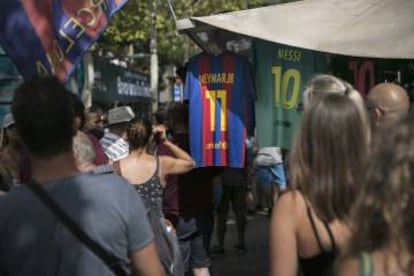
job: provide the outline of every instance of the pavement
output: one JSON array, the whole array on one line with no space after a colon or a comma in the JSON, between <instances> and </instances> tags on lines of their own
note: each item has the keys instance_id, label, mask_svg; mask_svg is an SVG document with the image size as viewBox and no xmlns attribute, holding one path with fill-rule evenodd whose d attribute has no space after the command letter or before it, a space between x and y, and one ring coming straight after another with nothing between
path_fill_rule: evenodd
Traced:
<instances>
[{"instance_id":1,"label":"pavement","mask_svg":"<svg viewBox=\"0 0 414 276\"><path fill-rule=\"evenodd\" d=\"M242 251L234 248L237 240L236 227L234 217L230 214L227 223L227 231L225 239L225 254L213 255L213 267L215 272L215 276L256 276L269 275L269 224L270 220L266 212L259 212L253 215L249 215L248 218L245 235L246 250ZM212 241L212 245L216 244L215 232Z\"/></svg>"}]
</instances>

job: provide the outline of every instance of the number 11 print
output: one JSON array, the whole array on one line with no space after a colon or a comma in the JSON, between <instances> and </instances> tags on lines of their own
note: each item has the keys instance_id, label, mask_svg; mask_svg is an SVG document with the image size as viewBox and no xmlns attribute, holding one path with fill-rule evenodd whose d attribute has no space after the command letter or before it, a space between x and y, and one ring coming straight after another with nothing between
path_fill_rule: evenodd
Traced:
<instances>
[{"instance_id":1,"label":"number 11 print","mask_svg":"<svg viewBox=\"0 0 414 276\"><path fill-rule=\"evenodd\" d=\"M224 132L227 131L227 122L226 113L227 99L227 95L226 90L207 90L206 93L206 97L209 101L210 107L210 129L213 133L214 132L216 128L216 100L219 100L220 104L220 131Z\"/></svg>"}]
</instances>

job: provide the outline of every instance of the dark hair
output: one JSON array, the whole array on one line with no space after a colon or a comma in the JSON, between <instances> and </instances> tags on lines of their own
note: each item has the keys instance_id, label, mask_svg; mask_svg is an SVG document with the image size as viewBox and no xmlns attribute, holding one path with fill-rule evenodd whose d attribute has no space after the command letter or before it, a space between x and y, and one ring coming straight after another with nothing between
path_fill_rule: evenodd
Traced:
<instances>
[{"instance_id":1,"label":"dark hair","mask_svg":"<svg viewBox=\"0 0 414 276\"><path fill-rule=\"evenodd\" d=\"M65 88L55 77L36 77L33 79L25 82L16 90L12 105L12 113L15 120L18 132L22 140L27 146L32 154L41 157L52 157L64 152L72 150L72 140L74 133L73 125L74 119L74 113L72 99L69 92Z\"/></svg>"},{"instance_id":2,"label":"dark hair","mask_svg":"<svg viewBox=\"0 0 414 276\"><path fill-rule=\"evenodd\" d=\"M163 124L165 120L165 111L163 110L159 110L152 115L154 115L155 123L158 124Z\"/></svg>"},{"instance_id":3,"label":"dark hair","mask_svg":"<svg viewBox=\"0 0 414 276\"><path fill-rule=\"evenodd\" d=\"M188 126L188 122L189 116L188 109L183 103L175 102L176 103L171 103L168 107L166 116L167 120L167 125L173 129L178 126Z\"/></svg>"},{"instance_id":4,"label":"dark hair","mask_svg":"<svg viewBox=\"0 0 414 276\"><path fill-rule=\"evenodd\" d=\"M74 110L74 114L75 118L79 118L80 120L80 124L79 129L83 129L83 128L85 124L85 107L81 100L79 99L78 95L71 93L70 94L71 98L72 97L73 106Z\"/></svg>"},{"instance_id":5,"label":"dark hair","mask_svg":"<svg viewBox=\"0 0 414 276\"><path fill-rule=\"evenodd\" d=\"M354 102L344 95L336 94L327 94L316 101L311 101L309 106L305 109L297 136L294 142L290 159L290 173L293 186L299 190L311 205L320 219L329 222L335 219L346 219L349 215L350 208L354 201L358 186L361 185L359 177L363 170L362 166L368 149L368 127L366 123Z\"/></svg>"},{"instance_id":6,"label":"dark hair","mask_svg":"<svg viewBox=\"0 0 414 276\"><path fill-rule=\"evenodd\" d=\"M130 150L134 150L141 149L145 148L148 144L152 135L152 126L150 121L146 119L138 118L134 118L128 123L126 133L127 131L127 138L130 146Z\"/></svg>"},{"instance_id":7,"label":"dark hair","mask_svg":"<svg viewBox=\"0 0 414 276\"><path fill-rule=\"evenodd\" d=\"M390 129L380 131L374 145L365 176L362 180L363 185L351 213L352 236L349 243L347 253L352 256L357 256L362 252L372 252L378 250L388 250L395 256L396 260L402 260L401 256L406 255L410 257L408 263L398 263L400 269L410 275L414 275L414 241L413 237L414 227L414 121L413 114L399 122ZM383 267L387 269L387 262Z\"/></svg>"},{"instance_id":8,"label":"dark hair","mask_svg":"<svg viewBox=\"0 0 414 276\"><path fill-rule=\"evenodd\" d=\"M177 76L181 79L182 82L185 82L187 70L188 63L184 64L186 65L181 66L175 71Z\"/></svg>"},{"instance_id":9,"label":"dark hair","mask_svg":"<svg viewBox=\"0 0 414 276\"><path fill-rule=\"evenodd\" d=\"M102 113L100 114L104 113L104 111L102 107L96 104L95 104L91 106L88 111L91 113Z\"/></svg>"}]
</instances>

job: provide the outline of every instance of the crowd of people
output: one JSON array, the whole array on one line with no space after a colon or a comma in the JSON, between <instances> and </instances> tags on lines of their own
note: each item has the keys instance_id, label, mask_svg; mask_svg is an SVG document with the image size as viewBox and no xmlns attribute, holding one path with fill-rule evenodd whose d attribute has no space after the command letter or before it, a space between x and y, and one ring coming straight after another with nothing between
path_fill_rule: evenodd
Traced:
<instances>
[{"instance_id":1,"label":"crowd of people","mask_svg":"<svg viewBox=\"0 0 414 276\"><path fill-rule=\"evenodd\" d=\"M231 205L236 220L237 230L236 250L246 250L245 237L246 217L249 207L249 190L254 190L256 206L268 207L270 218L270 274L275 275L412 275L414 271L414 245L412 241L414 194L414 119L409 114L409 99L406 91L396 84L386 83L375 86L365 99L349 83L330 75L316 75L303 93L304 108L297 134L284 164L282 149L275 147L258 148L249 139L245 169L213 167L197 168L190 154L188 110L183 103L172 103L162 118L158 113L155 122L137 117L129 106L114 107L106 112L96 106L86 110L76 96L68 92L60 82L50 77L38 77L24 83L16 90L11 112L3 118L0 157L0 208L7 211L0 218L0 275L160 275L215 275L210 254L224 254L228 213ZM216 224L217 244L212 247L211 240Z\"/></svg>"},{"instance_id":2,"label":"crowd of people","mask_svg":"<svg viewBox=\"0 0 414 276\"><path fill-rule=\"evenodd\" d=\"M414 272L412 264L411 227L412 182L413 162L411 145L414 141L411 131L414 119L408 115L409 101L407 93L402 87L391 83L379 84L370 91L366 101L347 83L335 77L327 75L320 75L312 79L304 93L304 108L299 129L293 144L289 160L289 171L291 188L277 201L272 215L270 237L271 258L270 262L272 275L346 275L412 275Z\"/></svg>"}]
</instances>

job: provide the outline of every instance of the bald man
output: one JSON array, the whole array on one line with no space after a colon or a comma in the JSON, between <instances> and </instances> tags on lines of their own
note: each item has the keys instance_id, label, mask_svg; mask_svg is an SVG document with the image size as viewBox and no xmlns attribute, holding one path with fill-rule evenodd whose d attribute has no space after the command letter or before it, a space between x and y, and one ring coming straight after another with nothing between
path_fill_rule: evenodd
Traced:
<instances>
[{"instance_id":1,"label":"bald man","mask_svg":"<svg viewBox=\"0 0 414 276\"><path fill-rule=\"evenodd\" d=\"M96 167L94 163L96 156L94 148L92 143L88 136L82 131L77 131L77 135L73 138L73 151L75 159L76 165L79 171L86 172L94 170Z\"/></svg>"},{"instance_id":2,"label":"bald man","mask_svg":"<svg viewBox=\"0 0 414 276\"><path fill-rule=\"evenodd\" d=\"M374 127L379 128L385 128L393 125L402 118L406 116L409 110L409 104L410 106L409 97L407 91L402 87L398 85L391 83L382 83L372 88L368 94L367 101L367 106L370 113L371 121Z\"/></svg>"},{"instance_id":3,"label":"bald man","mask_svg":"<svg viewBox=\"0 0 414 276\"><path fill-rule=\"evenodd\" d=\"M73 153L75 158L75 162L77 167L80 172L87 172L92 171L95 173L99 174L114 173L113 168L107 164L96 166L95 161L96 155L94 146L88 135L81 131L77 131L77 135L73 138Z\"/></svg>"}]
</instances>

